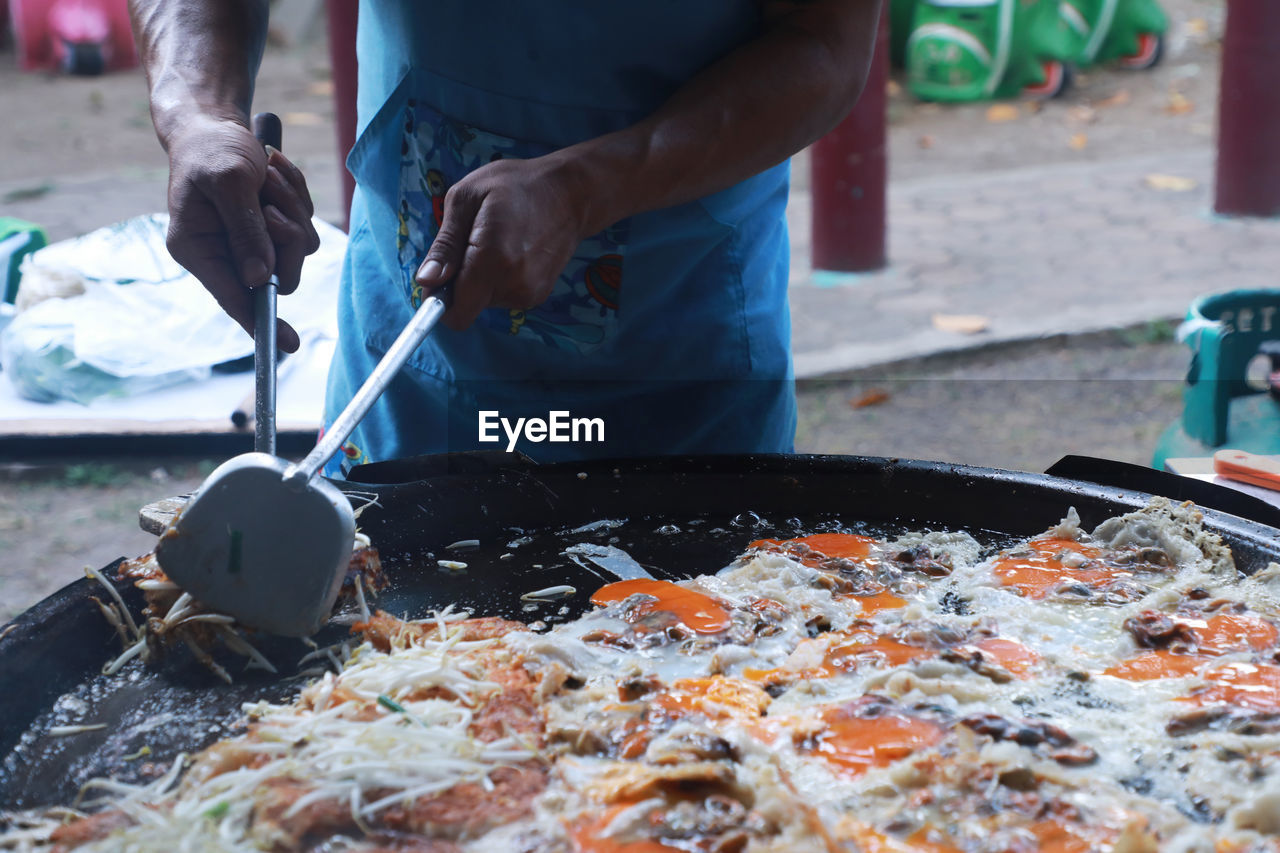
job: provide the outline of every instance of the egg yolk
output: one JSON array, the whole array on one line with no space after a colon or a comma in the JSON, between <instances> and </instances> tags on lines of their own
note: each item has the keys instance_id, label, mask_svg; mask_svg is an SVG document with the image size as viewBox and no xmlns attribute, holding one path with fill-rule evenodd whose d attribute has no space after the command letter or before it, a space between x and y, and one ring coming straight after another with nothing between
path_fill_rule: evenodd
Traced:
<instances>
[{"instance_id":1,"label":"egg yolk","mask_svg":"<svg viewBox=\"0 0 1280 853\"><path fill-rule=\"evenodd\" d=\"M574 853L682 853L684 848L671 846L652 840L619 841L602 835L619 813L633 804L628 803L610 807L598 818L581 820L570 827L570 836L574 846Z\"/></svg>"},{"instance_id":2,"label":"egg yolk","mask_svg":"<svg viewBox=\"0 0 1280 853\"><path fill-rule=\"evenodd\" d=\"M1196 635L1200 652L1208 654L1223 654L1236 651L1263 651L1275 645L1280 633L1272 623L1251 614L1221 613L1206 620L1179 619Z\"/></svg>"},{"instance_id":3,"label":"egg yolk","mask_svg":"<svg viewBox=\"0 0 1280 853\"><path fill-rule=\"evenodd\" d=\"M860 665L865 664L894 667L915 659L934 656L937 652L918 646L910 645L889 637L867 632L853 634L851 642L834 646L828 650L823 665L820 669L822 675L829 676L844 672L856 670Z\"/></svg>"},{"instance_id":4,"label":"egg yolk","mask_svg":"<svg viewBox=\"0 0 1280 853\"><path fill-rule=\"evenodd\" d=\"M874 545L880 544L877 539L853 534L827 533L785 540L769 539L756 540L750 543L749 548L755 549L769 547L776 549L789 550L787 546L804 545L814 554L803 555L800 561L808 565L819 562L820 558L857 560L866 558ZM806 559L815 556L819 559Z\"/></svg>"},{"instance_id":5,"label":"egg yolk","mask_svg":"<svg viewBox=\"0 0 1280 853\"><path fill-rule=\"evenodd\" d=\"M1104 670L1104 674L1131 681L1148 681L1169 678L1180 678L1192 675L1211 658L1199 655L1174 653L1166 650L1156 650L1141 654L1128 660L1123 661Z\"/></svg>"},{"instance_id":6,"label":"egg yolk","mask_svg":"<svg viewBox=\"0 0 1280 853\"><path fill-rule=\"evenodd\" d=\"M758 686L740 679L714 676L706 678L678 679L667 690L656 695L651 703L673 717L695 714L701 714L711 719L735 720L743 722L758 719L772 701L768 694Z\"/></svg>"},{"instance_id":7,"label":"egg yolk","mask_svg":"<svg viewBox=\"0 0 1280 853\"><path fill-rule=\"evenodd\" d=\"M918 659L935 657L940 653L935 650L907 644L888 637L869 634L856 634L854 642L833 647L827 654L823 671L824 676L851 670L864 663L887 666L896 666ZM961 652L976 650L1017 676L1023 677L1040 658L1035 652L1017 641L995 637L988 637L971 644L963 644L955 648Z\"/></svg>"},{"instance_id":8,"label":"egg yolk","mask_svg":"<svg viewBox=\"0 0 1280 853\"><path fill-rule=\"evenodd\" d=\"M1105 674L1133 681L1143 681L1185 677L1195 674L1215 656L1242 651L1266 651L1274 646L1280 634L1272 623L1251 614L1216 614L1208 620L1190 619L1177 620L1196 636L1198 653L1182 653L1161 649L1145 652L1104 670Z\"/></svg>"},{"instance_id":9,"label":"egg yolk","mask_svg":"<svg viewBox=\"0 0 1280 853\"><path fill-rule=\"evenodd\" d=\"M1102 849L1101 845L1115 840L1118 834L1114 828L1103 826L1080 826L1069 824L1053 818L1038 821L1029 828L1038 839L1038 853L1088 853Z\"/></svg>"},{"instance_id":10,"label":"egg yolk","mask_svg":"<svg viewBox=\"0 0 1280 853\"><path fill-rule=\"evenodd\" d=\"M1131 576L1131 572L1118 568L1096 565L1088 568L1080 567L1073 568L1064 563L1064 554L1078 554L1086 560L1096 560L1101 554L1100 550L1069 539L1059 538L1031 539L1027 544L1030 554L1004 557L996 562L993 570L1002 585L1015 589L1025 597L1037 600L1045 598L1062 582L1079 583L1092 587L1100 587L1117 578Z\"/></svg>"},{"instance_id":11,"label":"egg yolk","mask_svg":"<svg viewBox=\"0 0 1280 853\"><path fill-rule=\"evenodd\" d=\"M911 661L936 657L941 653L937 650L905 643L891 637L863 629L844 635L849 639L831 644L820 663L806 669L791 669L781 668L765 670L745 669L743 675L755 682L785 681L802 676L808 678L829 678L856 671L863 666L895 667ZM1014 640L998 637L987 637L972 643L958 645L955 650L962 653L976 650L1018 678L1025 678L1040 658L1035 651Z\"/></svg>"},{"instance_id":12,"label":"egg yolk","mask_svg":"<svg viewBox=\"0 0 1280 853\"><path fill-rule=\"evenodd\" d=\"M1016 641L999 637L988 637L970 645L979 650L987 657L993 660L1016 677L1024 679L1041 658L1035 651Z\"/></svg>"},{"instance_id":13,"label":"egg yolk","mask_svg":"<svg viewBox=\"0 0 1280 853\"><path fill-rule=\"evenodd\" d=\"M1204 672L1203 677L1209 682L1207 687L1193 693L1192 700L1201 705L1228 703L1234 706L1256 711L1271 712L1280 711L1280 666L1265 664L1229 663Z\"/></svg>"},{"instance_id":14,"label":"egg yolk","mask_svg":"<svg viewBox=\"0 0 1280 853\"><path fill-rule=\"evenodd\" d=\"M846 594L835 597L842 599L855 599L861 604L862 614L868 616L886 610L901 608L907 605L906 600L893 594L886 589L870 594Z\"/></svg>"},{"instance_id":15,"label":"egg yolk","mask_svg":"<svg viewBox=\"0 0 1280 853\"><path fill-rule=\"evenodd\" d=\"M632 579L609 584L598 590L591 598L592 604L601 605L622 601L636 594L651 596L656 600L639 605L631 615L637 619L649 613L661 611L672 613L685 625L695 632L705 634L717 633L728 628L731 623L730 614L719 602L709 596L667 581L648 579Z\"/></svg>"},{"instance_id":16,"label":"egg yolk","mask_svg":"<svg viewBox=\"0 0 1280 853\"><path fill-rule=\"evenodd\" d=\"M933 650L906 644L886 636L881 636L869 631L859 631L847 636L845 641L835 643L827 648L820 662L815 661L815 665L805 668L745 669L743 675L753 681L766 683L785 682L800 677L812 679L817 678L829 678L856 671L862 666L897 666L915 659L932 657L937 654Z\"/></svg>"},{"instance_id":17,"label":"egg yolk","mask_svg":"<svg viewBox=\"0 0 1280 853\"><path fill-rule=\"evenodd\" d=\"M941 740L947 734L943 727L929 720L893 713L867 718L849 716L840 708L823 716L828 726L819 737L814 750L831 764L844 776L857 777L874 768L883 767L908 756L917 750L929 747Z\"/></svg>"}]
</instances>

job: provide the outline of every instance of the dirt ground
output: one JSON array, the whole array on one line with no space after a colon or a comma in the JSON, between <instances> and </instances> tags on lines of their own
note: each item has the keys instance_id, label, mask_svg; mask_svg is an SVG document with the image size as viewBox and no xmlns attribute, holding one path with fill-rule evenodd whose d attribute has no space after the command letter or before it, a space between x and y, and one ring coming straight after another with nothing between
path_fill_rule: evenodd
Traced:
<instances>
[{"instance_id":1,"label":"dirt ground","mask_svg":"<svg viewBox=\"0 0 1280 853\"><path fill-rule=\"evenodd\" d=\"M85 566L102 567L120 556L136 556L150 551L156 538L138 528L139 508L162 497L191 492L214 466L207 462L187 460L84 460L33 468L23 465L0 467L0 624L6 621L46 595L83 575Z\"/></svg>"},{"instance_id":2,"label":"dirt ground","mask_svg":"<svg viewBox=\"0 0 1280 853\"><path fill-rule=\"evenodd\" d=\"M10 117L0 147L0 184L10 185L0 203L19 216L25 203L61 193L75 193L77 180L108 174L125 176L158 186L148 203L150 210L164 210L163 180L168 164L151 125L144 75L139 68L90 78L18 71L12 45L0 52L0 114ZM265 58L256 87L255 104L280 112L286 126L285 144L290 155L303 169L313 172L322 165L326 175L335 168L337 159L327 45L319 39L293 51L272 48ZM105 208L100 224L105 225L124 217ZM323 182L316 189L328 197L338 191ZM73 236L54 232L51 240ZM128 211L125 216L145 211Z\"/></svg>"},{"instance_id":3,"label":"dirt ground","mask_svg":"<svg viewBox=\"0 0 1280 853\"><path fill-rule=\"evenodd\" d=\"M1120 333L1056 340L875 371L844 381L812 381L801 384L797 447L799 451L928 459L1030 471L1043 471L1064 455L1079 454L1149 465L1161 432L1181 414L1182 389L1189 351L1172 340L1172 329L1160 323L1149 327Z\"/></svg>"},{"instance_id":4,"label":"dirt ground","mask_svg":"<svg viewBox=\"0 0 1280 853\"><path fill-rule=\"evenodd\" d=\"M1040 470L1068 452L1148 463L1157 435L1180 411L1179 384L1188 356L1164 327L1123 336L1047 342L1036 346L905 365L839 382L807 383L800 388L799 451L891 455ZM1088 71L1065 98L1042 104L1014 103L1015 110L991 113L988 104L945 106L917 103L895 81L890 88L890 164L894 182L934 180L951 174L1126 157L1150 152L1208 146L1212 137L1224 0L1164 0L1171 24L1165 63L1151 72ZM81 574L85 565L102 566L118 556L146 552L153 539L136 528L137 509L152 500L192 490L217 460L75 460L37 469L19 466L0 469L0 623ZM149 124L142 73L135 71L87 79L18 73L12 47L0 51L0 113L8 118L0 143L0 212L22 216L29 203L68 192L78 178L130 174L157 187L146 204L162 208L165 161ZM260 77L256 103L283 113L287 151L311 174L320 212L337 210L337 167L326 48L322 36L295 50L271 49ZM798 185L808 182L802 157L793 173ZM102 225L123 217L103 210Z\"/></svg>"}]
</instances>

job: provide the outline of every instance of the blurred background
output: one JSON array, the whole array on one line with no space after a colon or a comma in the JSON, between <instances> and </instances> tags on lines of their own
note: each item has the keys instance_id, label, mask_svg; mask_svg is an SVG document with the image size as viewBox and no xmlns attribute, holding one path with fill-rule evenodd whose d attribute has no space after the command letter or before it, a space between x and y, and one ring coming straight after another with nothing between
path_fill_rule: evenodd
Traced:
<instances>
[{"instance_id":1,"label":"blurred background","mask_svg":"<svg viewBox=\"0 0 1280 853\"><path fill-rule=\"evenodd\" d=\"M1191 350L1175 333L1196 296L1271 286L1280 261L1275 221L1214 215L1214 170L1226 0L1050 0L1022 1L1009 33L993 30L1002 0L895 0L895 65L863 99L884 120L885 136L826 141L793 159L791 308L800 406L798 452L896 456L1038 471L1071 453L1149 465L1165 430L1180 419ZM251 384L251 374L217 378L217 392L187 391L215 414L183 406L179 416L132 411L118 399L35 403L0 375L0 623L92 566L148 550L154 540L136 528L139 506L193 489L218 462L245 449L226 415ZM10 1L0 53L0 223L36 227L51 245L89 234L165 209L166 162L150 125L143 74L120 54L121 34L64 21L63 28L101 46L78 49L35 14L57 4ZM350 44L350 31L331 31L323 0L278 0L254 106L282 115L286 151L307 175L319 218L341 226L345 215L339 136L332 38ZM873 166L887 160L887 199L879 213L854 206L855 221L836 242L874 243L879 226L887 262L852 271L822 261L833 250L823 228L846 211L823 194L839 184L831 165ZM318 423L324 371L301 368L290 379L288 426L305 439ZM955 31L965 32L990 55L1008 38L1008 65L998 75ZM55 274L40 287L61 287ZM80 243L72 257L92 254Z\"/></svg>"}]
</instances>

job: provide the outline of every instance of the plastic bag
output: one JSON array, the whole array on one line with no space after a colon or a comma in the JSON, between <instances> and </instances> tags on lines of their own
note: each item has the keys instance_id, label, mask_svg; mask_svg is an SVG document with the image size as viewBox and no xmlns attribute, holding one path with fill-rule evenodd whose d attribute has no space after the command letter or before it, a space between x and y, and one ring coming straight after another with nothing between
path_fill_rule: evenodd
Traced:
<instances>
[{"instance_id":1,"label":"plastic bag","mask_svg":"<svg viewBox=\"0 0 1280 853\"><path fill-rule=\"evenodd\" d=\"M81 296L69 299L52 299L43 301L20 315L0 333L0 356L5 372L21 396L39 402L51 402L64 398L86 405L101 397L121 397L144 393L183 382L207 378L211 372L209 366L170 370L156 370L150 364L146 372L138 374L119 374L87 362L77 354L77 325L89 306L81 304Z\"/></svg>"},{"instance_id":2,"label":"plastic bag","mask_svg":"<svg viewBox=\"0 0 1280 853\"><path fill-rule=\"evenodd\" d=\"M44 248L25 260L23 281L75 276L84 280L84 293L68 297L43 299L19 314L0 335L0 362L21 396L38 401L68 399L87 404L101 396L128 396L208 376L213 365L249 356L253 351L253 340L223 312L197 280L173 261L165 247L168 216L159 214L137 218ZM280 314L304 336L336 337L336 288L347 236L328 224L316 220L322 247L305 261L298 293L280 300Z\"/></svg>"}]
</instances>

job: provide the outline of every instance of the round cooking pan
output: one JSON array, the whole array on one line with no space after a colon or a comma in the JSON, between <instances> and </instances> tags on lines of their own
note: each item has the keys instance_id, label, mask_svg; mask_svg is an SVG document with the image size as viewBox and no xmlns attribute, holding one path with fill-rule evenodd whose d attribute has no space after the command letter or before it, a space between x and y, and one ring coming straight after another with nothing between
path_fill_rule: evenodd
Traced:
<instances>
[{"instance_id":1,"label":"round cooking pan","mask_svg":"<svg viewBox=\"0 0 1280 853\"><path fill-rule=\"evenodd\" d=\"M416 617L452 603L485 614L553 623L582 613L593 590L615 578L592 562L564 552L580 542L620 548L658 577L674 579L718 571L758 537L793 537L824 529L888 535L925 527L966 530L992 551L1050 527L1075 506L1085 527L1146 505L1150 493L1053 476L896 459L810 456L734 456L534 465L517 456L480 454L397 461L355 469L359 480L340 484L363 509L358 524L378 548L391 583L376 604L391 613ZM130 663L117 676L102 677L101 666L120 652L119 641L90 598L103 590L86 579L67 586L18 617L0 642L0 809L72 802L84 781L99 776L142 781L163 770L177 753L194 751L234 730L245 701L288 699L306 679L295 674L307 647L295 640L257 637L254 642L279 669L278 674L242 670L236 658L219 658L235 676L235 684L225 685L184 653L173 654L159 668ZM1280 559L1280 529L1208 509L1204 522L1230 545L1241 571L1249 573ZM535 606L522 601L521 593L566 583L578 591L569 599ZM104 570L136 614L143 604L137 591L116 577L114 564ZM65 736L50 735L50 727L101 723L103 728ZM332 625L316 639L322 643L340 641L346 629ZM438 560L466 562L462 572L439 566ZM461 540L479 540L479 547L448 548Z\"/></svg>"}]
</instances>

